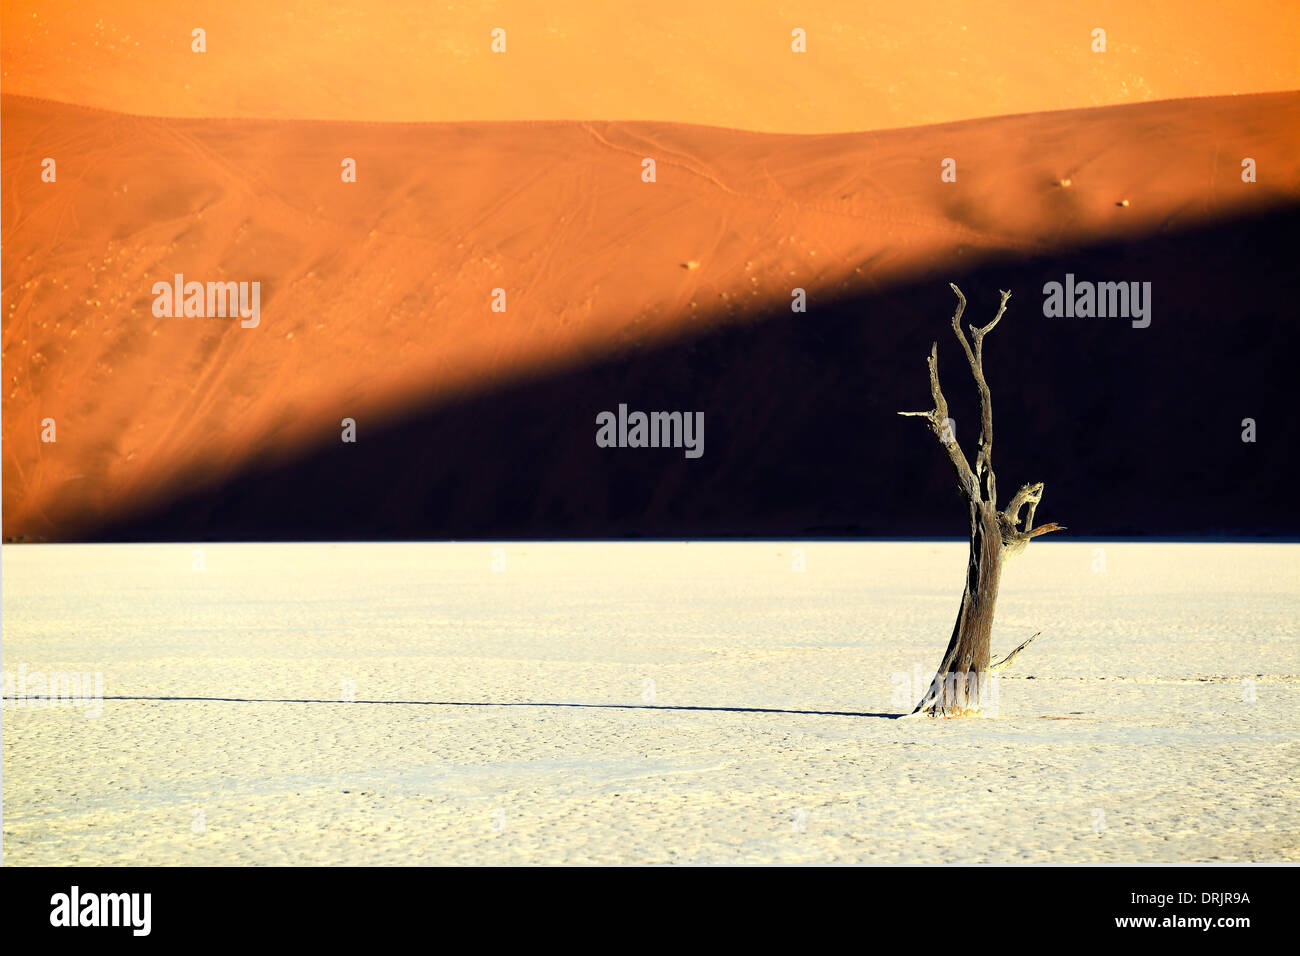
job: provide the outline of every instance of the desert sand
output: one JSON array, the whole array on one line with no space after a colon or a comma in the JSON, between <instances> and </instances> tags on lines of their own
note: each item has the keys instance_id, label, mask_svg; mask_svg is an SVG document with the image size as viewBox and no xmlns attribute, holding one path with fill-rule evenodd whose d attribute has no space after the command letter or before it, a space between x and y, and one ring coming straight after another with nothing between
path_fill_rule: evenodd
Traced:
<instances>
[{"instance_id":1,"label":"desert sand","mask_svg":"<svg viewBox=\"0 0 1300 956\"><path fill-rule=\"evenodd\" d=\"M997 716L958 721L898 720L940 658L958 602L964 543L753 543L208 545L200 556L178 545L5 547L4 557L5 670L102 672L105 698L98 718L69 707L4 710L4 845L8 864L545 863L1268 861L1300 859L1300 665L1295 632L1300 545L1038 542L1006 568L994 637L995 652L1044 631L1000 681Z\"/></svg>"},{"instance_id":2,"label":"desert sand","mask_svg":"<svg viewBox=\"0 0 1300 956\"><path fill-rule=\"evenodd\" d=\"M366 441L410 416L494 398L523 383L696 341L722 328L755 329L803 288L815 323L834 297L888 295L910 282L945 283L979 268L1110 243L1112 268L1141 244L1236 222L1233 232L1159 249L1142 269L1172 268L1196 281L1160 289L1162 309L1188 324L1181 341L1199 341L1225 319L1248 325L1226 352L1222 424L1179 395L1158 412L1224 437L1263 402L1241 380L1269 381L1278 329L1261 327L1296 298L1272 262L1300 194L1299 12L1286 0L1229 10L1214 2L1092 4L1087 12L1008 0L866 4L836 0L799 12L773 0L632 3L392 2L360 6L234 1L194 7L87 0L70 8L16 1L0 10L3 104L3 533L6 541L244 537L467 537L499 526L493 504L539 457L532 444L587 446L588 403L620 398L563 388L533 407L574 406L573 418L534 425L508 404L468 408L461 424L368 446L370 476L301 503L299 471L338 475L310 455L337 445L343 418L356 420ZM733 427L717 458L716 500L676 525L662 510L629 508L582 523L582 502L550 500L544 488L498 536L617 534L876 533L842 504L813 515L762 514L739 476L756 440ZM461 443L475 420L525 423L501 439L518 457L475 448L481 474L460 475L440 449L386 512L343 526L321 520L330 499L376 500L403 465L401 447ZM262 324L155 317L151 288L180 274L200 282L262 282ZM770 380L787 342L746 353L724 346L700 359L679 356L690 401L733 354L753 382ZM1202 520L1195 530L1212 534L1295 528L1293 497L1274 487L1253 496L1263 513ZM1270 471L1292 437L1284 421L1228 482ZM445 486L482 491L482 502L404 524ZM915 296L862 310L864 328L930 314ZM848 393L841 370L798 416L806 419ZM1198 355L1164 352L1182 382ZM616 497L617 476L593 482L593 497ZM574 473L538 476L551 489L575 485ZM1216 276L1216 248L1244 257ZM1150 530L1125 514L1109 533ZM1242 157L1257 161L1258 182L1242 183ZM1207 488L1214 475L1177 475L1186 487ZM343 159L357 160L357 182L341 181ZM956 160L957 181L940 182L943 159ZM41 180L43 159L57 161L57 181ZM656 160L656 182L641 181L643 159ZM1235 452L1219 446L1200 460L1226 461ZM505 291L507 312L491 311L496 288ZM504 53L491 50L495 28L506 32ZM804 30L806 52L792 51L793 30ZM896 382L872 381L892 404ZM806 476L825 492L833 476ZM297 503L307 513L276 524ZM852 425L882 433L875 418ZM1201 500L1189 512L1218 514Z\"/></svg>"},{"instance_id":3,"label":"desert sand","mask_svg":"<svg viewBox=\"0 0 1300 956\"><path fill-rule=\"evenodd\" d=\"M494 392L521 380L755 321L762 309L789 309L793 288L806 289L814 322L821 302L927 277L943 292L955 269L997 259L1019 260L1092 243L1144 240L1290 208L1300 196L1300 93L1175 101L995 118L885 132L794 137L675 124L585 122L396 124L150 118L4 96L4 534L8 540L86 540L107 520L337 439L344 416L369 429L408 410ZM151 289L178 273L199 281L262 281L261 324L245 330L237 320L157 317ZM1213 300L1206 288L1160 289L1165 310ZM1282 308L1235 287L1215 310ZM58 182L41 182L40 159L57 157ZM940 182L942 158L958 159L958 182ZM588 441L590 415L582 408L568 424ZM1257 160L1259 181L1242 183L1242 156ZM341 182L343 157L358 160L357 183ZM644 157L657 157L657 181L641 181ZM899 322L894 314L865 314L864 325ZM42 442L45 419L57 422L57 443ZM505 290L506 312L491 311L497 288ZM448 537L439 527L421 527L415 536ZM1200 259L1192 273L1213 274L1213 263Z\"/></svg>"},{"instance_id":4,"label":"desert sand","mask_svg":"<svg viewBox=\"0 0 1300 956\"><path fill-rule=\"evenodd\" d=\"M71 6L26 1L6 3L0 16L5 90L133 113L170 116L399 121L599 120L675 122L784 133L846 132L939 123L992 115L1094 107L1166 99L1280 91L1300 88L1300 10L1289 0L1269 0L1231 8L1213 0L1101 0L1084 9L1023 0L918 0L906 4L827 0L801 7L776 0L631 0L614 4L561 0L473 0L440 4L401 0L353 5L241 0L181 5L83 0ZM195 27L207 30L205 54L190 50ZM492 53L492 30L506 30L505 53ZM806 31L806 53L791 52L795 28ZM1106 52L1093 52L1093 30L1106 30Z\"/></svg>"}]
</instances>

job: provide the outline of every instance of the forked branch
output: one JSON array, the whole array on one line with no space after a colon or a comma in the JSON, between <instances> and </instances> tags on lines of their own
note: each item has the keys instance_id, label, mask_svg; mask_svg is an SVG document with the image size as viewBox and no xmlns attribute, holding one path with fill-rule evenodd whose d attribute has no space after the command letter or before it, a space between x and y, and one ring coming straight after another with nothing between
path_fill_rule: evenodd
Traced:
<instances>
[{"instance_id":1,"label":"forked branch","mask_svg":"<svg viewBox=\"0 0 1300 956\"><path fill-rule=\"evenodd\" d=\"M1042 497L1044 486L1042 482L1022 486L1010 502L1004 513L1009 520L1014 529L1019 526L1021 510L1028 506L1028 511L1025 521L1025 532L1032 530L1035 510Z\"/></svg>"},{"instance_id":2,"label":"forked branch","mask_svg":"<svg viewBox=\"0 0 1300 956\"><path fill-rule=\"evenodd\" d=\"M1005 312L1011 293L1003 290L998 310L992 321L983 326L971 325L970 329L973 347L962 330L961 321L966 302L964 295L955 284L950 283L950 287L958 297L958 305L952 320L953 329L965 353L980 396L981 432L975 468L982 499L990 505L996 507L996 479L992 465L993 425L991 394L982 365L982 349L984 337L996 327Z\"/></svg>"},{"instance_id":3,"label":"forked branch","mask_svg":"<svg viewBox=\"0 0 1300 956\"><path fill-rule=\"evenodd\" d=\"M1060 530L1065 530L1064 526L1053 523L1034 529L1033 524L1036 507L1041 502L1044 486L1042 482L1023 486L1012 499L1005 511L999 514L1005 557L1010 558L1020 553L1034 537ZM1021 514L1027 507L1023 531L1020 527Z\"/></svg>"},{"instance_id":4,"label":"forked branch","mask_svg":"<svg viewBox=\"0 0 1300 956\"><path fill-rule=\"evenodd\" d=\"M993 435L991 394L982 367L982 348L984 337L997 325L1005 311L1010 292L1003 290L999 308L993 320L985 326L970 326L973 348L962 328L961 321L966 304L965 296L956 285L949 283L959 301L952 320L952 326L966 356L979 391L982 423L976 465L972 468L956 442L947 408L938 380L937 367L937 342L933 346L928 360L934 409L928 412L900 412L901 415L925 417L947 451L958 474L959 483L969 500L996 508L996 481L991 462L992 439Z\"/></svg>"}]
</instances>

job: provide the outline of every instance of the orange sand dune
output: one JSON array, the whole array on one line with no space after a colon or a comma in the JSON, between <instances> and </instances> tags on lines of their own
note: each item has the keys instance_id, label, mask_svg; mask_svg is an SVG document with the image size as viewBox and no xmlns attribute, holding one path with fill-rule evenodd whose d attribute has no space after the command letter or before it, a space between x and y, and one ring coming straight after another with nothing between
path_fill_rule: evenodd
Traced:
<instances>
[{"instance_id":1,"label":"orange sand dune","mask_svg":"<svg viewBox=\"0 0 1300 956\"><path fill-rule=\"evenodd\" d=\"M4 532L11 537L69 537L95 518L328 438L346 416L367 425L411 403L490 389L515 378L743 320L760 304L788 302L795 286L817 297L872 288L995 253L1027 254L1102 239L1181 229L1300 197L1300 94L1274 94L1011 117L889 132L799 137L651 123L450 124L423 125L150 119L7 96L3 99ZM247 330L236 319L155 317L152 286L177 274L199 281L261 281L261 325ZM958 160L958 182L940 182L942 158ZM1255 158L1260 182L1242 183L1240 161ZM40 181L43 157L57 158L57 183ZM358 182L341 182L342 158L358 160ZM39 441L45 418L56 419L57 443ZM657 159L657 182L641 181L644 157ZM496 288L506 291L505 313L489 308Z\"/></svg>"},{"instance_id":2,"label":"orange sand dune","mask_svg":"<svg viewBox=\"0 0 1300 956\"><path fill-rule=\"evenodd\" d=\"M863 130L953 121L980 116L1300 88L1300 6L1292 0L1234 4L1213 0L1105 0L1084 5L1022 0L914 0L904 3L827 0L801 5L772 0L623 0L619 2L480 0L450 4L395 0L346 6L297 0L231 0L181 4L86 0L71 4L9 0L0 13L0 53L5 91L145 114L197 117L307 118L396 121L554 120L652 120L801 133ZM191 52L191 31L206 30L206 53ZM489 49L494 28L506 30L505 53ZM1092 30L1106 30L1106 52L1092 51ZM794 29L806 32L806 53L791 52Z\"/></svg>"}]
</instances>

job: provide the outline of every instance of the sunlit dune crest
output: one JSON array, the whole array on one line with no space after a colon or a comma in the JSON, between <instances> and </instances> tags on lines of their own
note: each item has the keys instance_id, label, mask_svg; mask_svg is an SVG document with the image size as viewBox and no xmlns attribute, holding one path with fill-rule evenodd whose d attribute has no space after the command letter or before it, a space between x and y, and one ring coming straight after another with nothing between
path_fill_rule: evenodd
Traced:
<instances>
[{"instance_id":1,"label":"sunlit dune crest","mask_svg":"<svg viewBox=\"0 0 1300 956\"><path fill-rule=\"evenodd\" d=\"M71 5L7 2L0 16L5 91L142 114L196 117L316 118L381 121L592 120L682 122L766 131L810 133L923 125L982 116L1300 88L1300 6L1288 0L1231 5L1209 0L1163 3L1110 0L1081 7L1020 0L924 0L899 4L836 0L799 7L774 0L638 0L616 3L475 0L451 5L408 0L325 9L305 0L269 4L242 0L196 5L86 0ZM195 29L203 31L203 53L193 52Z\"/></svg>"}]
</instances>

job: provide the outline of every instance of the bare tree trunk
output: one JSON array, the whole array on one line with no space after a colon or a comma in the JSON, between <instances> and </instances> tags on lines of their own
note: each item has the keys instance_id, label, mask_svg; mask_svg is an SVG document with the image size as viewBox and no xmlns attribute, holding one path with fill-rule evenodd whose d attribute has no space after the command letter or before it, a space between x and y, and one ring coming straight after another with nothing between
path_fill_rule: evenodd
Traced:
<instances>
[{"instance_id":1,"label":"bare tree trunk","mask_svg":"<svg viewBox=\"0 0 1300 956\"><path fill-rule=\"evenodd\" d=\"M982 504L971 503L970 508L970 550L960 610L941 664L925 697L917 707L917 712L929 712L936 716L959 716L980 711L981 677L989 671L991 630L996 606L1002 566L1001 541L995 513Z\"/></svg>"},{"instance_id":2,"label":"bare tree trunk","mask_svg":"<svg viewBox=\"0 0 1300 956\"><path fill-rule=\"evenodd\" d=\"M951 285L959 300L952 324L965 353L980 394L981 428L976 466L972 469L957 442L937 373L937 342L933 345L928 362L934 408L927 412L903 412L899 414L924 417L944 447L957 474L959 489L969 508L970 550L961 606L944 657L928 690L912 714L948 717L979 713L982 698L987 698L990 672L1005 666L1038 635L1034 635L996 664L991 663L990 641L1003 562L1023 551L1032 538L1061 528L1054 523L1033 529L1034 513L1043 493L1042 483L1021 487L1005 511L998 511L996 481L992 466L992 419L991 396L982 368L983 337L999 323L1011 293L1003 291L998 313L986 327L971 327L972 348L959 323L965 307L965 297L955 285ZM1020 530L1021 512L1027 508L1024 531Z\"/></svg>"}]
</instances>

